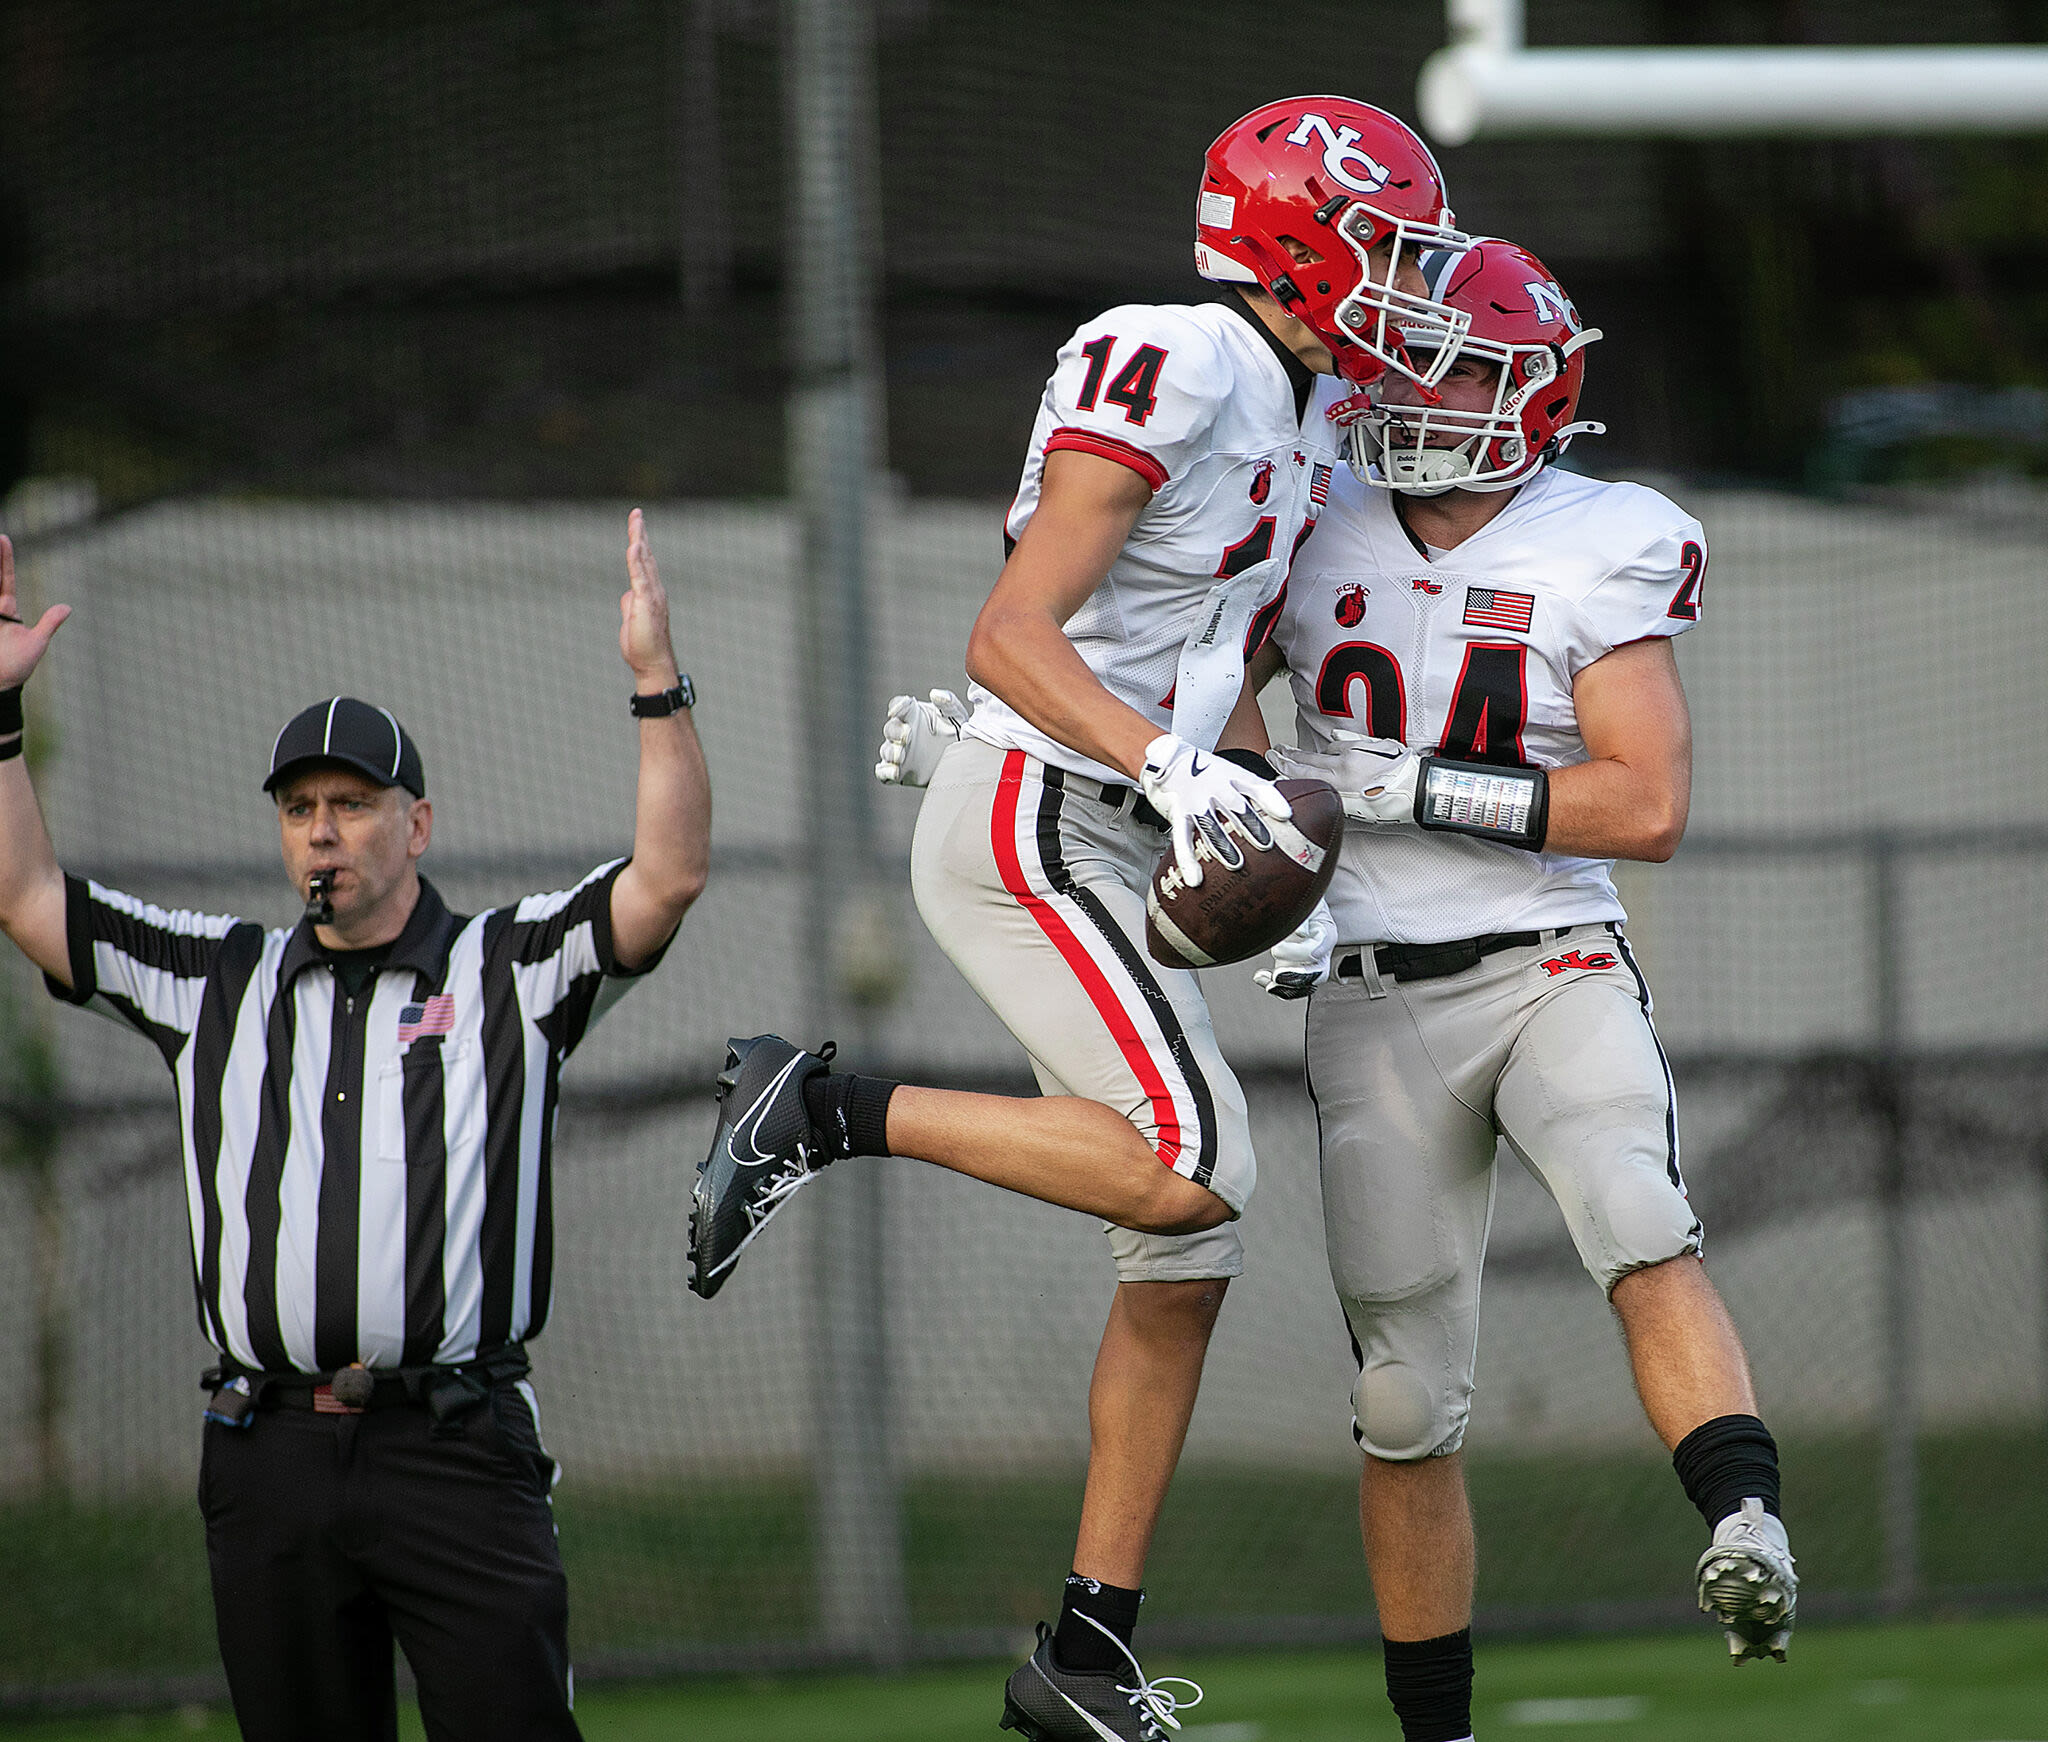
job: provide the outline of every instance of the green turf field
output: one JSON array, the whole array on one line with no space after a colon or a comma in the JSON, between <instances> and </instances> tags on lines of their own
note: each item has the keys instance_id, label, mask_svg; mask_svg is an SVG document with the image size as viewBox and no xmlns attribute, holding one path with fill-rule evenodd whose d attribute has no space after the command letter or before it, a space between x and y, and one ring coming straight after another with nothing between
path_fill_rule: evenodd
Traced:
<instances>
[{"instance_id":1,"label":"green turf field","mask_svg":"<svg viewBox=\"0 0 2048 1742\"><path fill-rule=\"evenodd\" d=\"M2048 1617L1810 1630L1800 1635L1791 1664L1729 1667L1709 1629L1656 1638L1481 1646L1476 1722L1483 1739L1691 1742L2048 1742ZM1001 1666L921 1672L890 1678L827 1677L588 1689L578 1707L590 1742L934 1742L995 1737ZM1203 1705L1185 1718L1180 1742L1397 1742L1398 1730L1384 1705L1377 1655L1352 1651L1160 1660L1151 1672L1192 1674L1209 1689ZM178 1714L0 1725L11 1742L94 1742L115 1738L233 1737L224 1713L189 1710ZM421 1734L409 1712L407 1737Z\"/></svg>"},{"instance_id":2,"label":"green turf field","mask_svg":"<svg viewBox=\"0 0 2048 1742\"><path fill-rule=\"evenodd\" d=\"M808 1489L799 1476L621 1492L585 1487L570 1476L556 1502L571 1591L572 1647L579 1656L725 1639L801 1639L811 1627L812 1579ZM198 1510L185 1496L96 1508L61 1500L0 1508L0 1685L60 1684L110 1676L210 1673L217 1669ZM1682 1598L1702 1531L1663 1458L1619 1455L1475 1459L1469 1470L1482 1541L1479 1601L1484 1612ZM1366 1615L1370 1604L1357 1537L1353 1476L1194 1466L1176 1478L1148 1576L1148 1617L1182 1619L1229 1613ZM1067 1567L1081 1492L1079 1473L978 1481L912 1478L904 1494L906 1558L916 1626L1028 1626L1043 1613ZM1931 1590L2048 1586L2048 1440L2037 1428L1925 1440L1921 1568ZM1879 1582L1878 1447L1868 1438L1788 1444L1784 1449L1788 1511L1808 1593L1868 1592Z\"/></svg>"}]
</instances>

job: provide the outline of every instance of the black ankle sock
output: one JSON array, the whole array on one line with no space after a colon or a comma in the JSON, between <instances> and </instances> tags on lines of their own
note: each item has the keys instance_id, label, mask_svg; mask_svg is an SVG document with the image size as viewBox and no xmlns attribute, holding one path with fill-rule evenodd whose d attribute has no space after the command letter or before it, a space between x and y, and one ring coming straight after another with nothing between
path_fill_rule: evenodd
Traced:
<instances>
[{"instance_id":1,"label":"black ankle sock","mask_svg":"<svg viewBox=\"0 0 2048 1742\"><path fill-rule=\"evenodd\" d=\"M1389 1698L1401 1723L1404 1742L1463 1742L1472 1735L1471 1700L1473 1681L1473 1658L1470 1628L1452 1634L1415 1642L1383 1641L1385 1676Z\"/></svg>"},{"instance_id":2,"label":"black ankle sock","mask_svg":"<svg viewBox=\"0 0 2048 1742\"><path fill-rule=\"evenodd\" d=\"M1077 1673L1101 1673L1128 1669L1125 1657L1090 1621L1098 1622L1126 1647L1130 1646L1144 1592L1111 1586L1071 1573L1066 1582L1059 1621L1052 1644L1058 1667Z\"/></svg>"},{"instance_id":3,"label":"black ankle sock","mask_svg":"<svg viewBox=\"0 0 2048 1742\"><path fill-rule=\"evenodd\" d=\"M1759 1497L1768 1513L1780 1515L1780 1476L1775 1441L1763 1422L1754 1416L1738 1414L1716 1418L1695 1429L1681 1441L1672 1454L1673 1465L1686 1492L1711 1529L1739 1509L1742 1499Z\"/></svg>"},{"instance_id":4,"label":"black ankle sock","mask_svg":"<svg viewBox=\"0 0 2048 1742\"><path fill-rule=\"evenodd\" d=\"M817 1072L806 1080L802 1090L806 1111L814 1127L826 1140L828 1161L858 1156L885 1156L890 1153L887 1141L887 1108L898 1084L889 1080L849 1073Z\"/></svg>"}]
</instances>

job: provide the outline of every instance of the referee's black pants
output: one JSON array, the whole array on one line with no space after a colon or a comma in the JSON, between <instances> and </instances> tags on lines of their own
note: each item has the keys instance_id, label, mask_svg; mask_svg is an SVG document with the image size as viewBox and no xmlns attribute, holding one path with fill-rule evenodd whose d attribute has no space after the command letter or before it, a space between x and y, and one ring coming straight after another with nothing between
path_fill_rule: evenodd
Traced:
<instances>
[{"instance_id":1,"label":"referee's black pants","mask_svg":"<svg viewBox=\"0 0 2048 1742\"><path fill-rule=\"evenodd\" d=\"M580 1737L570 1707L566 1588L547 1492L553 1473L525 1395L509 1383L438 1434L425 1407L407 1404L351 1416L266 1408L244 1429L207 1423L200 1487L220 1645L238 1725L248 1742L393 1742L397 1735L394 1639L413 1669L425 1732L437 1742L549 1742Z\"/></svg>"}]
</instances>

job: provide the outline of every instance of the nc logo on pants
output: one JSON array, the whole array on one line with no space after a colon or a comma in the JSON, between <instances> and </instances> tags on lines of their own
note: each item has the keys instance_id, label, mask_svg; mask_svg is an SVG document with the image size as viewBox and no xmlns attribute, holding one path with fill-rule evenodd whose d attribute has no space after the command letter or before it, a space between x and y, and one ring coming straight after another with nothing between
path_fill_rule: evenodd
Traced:
<instances>
[{"instance_id":1,"label":"nc logo on pants","mask_svg":"<svg viewBox=\"0 0 2048 1742\"><path fill-rule=\"evenodd\" d=\"M1549 977L1555 978L1570 970L1597 970L1610 969L1617 965L1618 958L1610 952L1598 951L1587 954L1575 948L1561 956L1544 960L1540 965Z\"/></svg>"}]
</instances>

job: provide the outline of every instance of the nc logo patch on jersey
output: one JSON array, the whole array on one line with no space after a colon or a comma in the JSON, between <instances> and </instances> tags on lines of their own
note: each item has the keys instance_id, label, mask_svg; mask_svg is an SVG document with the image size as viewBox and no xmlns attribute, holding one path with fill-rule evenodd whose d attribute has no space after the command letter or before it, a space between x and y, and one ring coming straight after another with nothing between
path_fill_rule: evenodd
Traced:
<instances>
[{"instance_id":1,"label":"nc logo patch on jersey","mask_svg":"<svg viewBox=\"0 0 2048 1742\"><path fill-rule=\"evenodd\" d=\"M1606 970L1616 966L1618 958L1612 952L1598 951L1587 954L1575 948L1562 956L1544 960L1540 964L1547 976L1554 979L1571 970Z\"/></svg>"},{"instance_id":2,"label":"nc logo patch on jersey","mask_svg":"<svg viewBox=\"0 0 2048 1742\"><path fill-rule=\"evenodd\" d=\"M1323 163L1326 173L1343 186L1361 194L1376 194L1387 185L1391 177L1391 171L1358 148L1357 142L1361 136L1355 128L1343 127L1333 130L1325 118L1319 115L1304 113L1296 128L1287 137L1287 144L1305 147L1315 135L1323 141Z\"/></svg>"},{"instance_id":3,"label":"nc logo patch on jersey","mask_svg":"<svg viewBox=\"0 0 2048 1742\"><path fill-rule=\"evenodd\" d=\"M1411 588L1415 591L1434 597L1440 595L1444 589L1442 583L1430 577L1418 576L1411 578Z\"/></svg>"},{"instance_id":4,"label":"nc logo patch on jersey","mask_svg":"<svg viewBox=\"0 0 2048 1742\"><path fill-rule=\"evenodd\" d=\"M1350 583L1340 590L1335 605L1335 619L1339 625L1348 628L1357 626L1366 614L1369 589L1361 583Z\"/></svg>"},{"instance_id":5,"label":"nc logo patch on jersey","mask_svg":"<svg viewBox=\"0 0 2048 1742\"><path fill-rule=\"evenodd\" d=\"M1263 504L1268 500L1275 468L1271 461L1259 461L1249 489L1249 499L1255 504Z\"/></svg>"}]
</instances>

